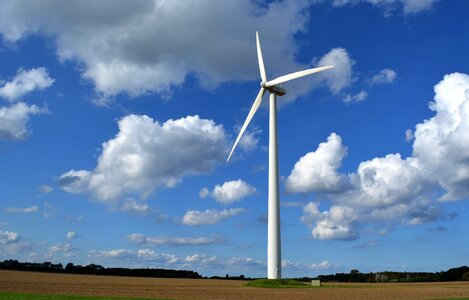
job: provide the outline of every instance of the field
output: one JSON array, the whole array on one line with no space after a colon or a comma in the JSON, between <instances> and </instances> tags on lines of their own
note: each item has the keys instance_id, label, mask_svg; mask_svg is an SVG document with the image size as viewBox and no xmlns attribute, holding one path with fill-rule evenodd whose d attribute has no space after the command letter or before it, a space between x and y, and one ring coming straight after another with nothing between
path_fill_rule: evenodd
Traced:
<instances>
[{"instance_id":1,"label":"field","mask_svg":"<svg viewBox=\"0 0 469 300\"><path fill-rule=\"evenodd\" d=\"M10 292L24 294L61 295L94 296L112 297L141 298L185 299L293 299L297 300L304 299L448 299L469 298L469 282L423 283L366 284L354 283L328 283L320 287L306 288L273 289L250 287L245 286L246 281L207 280L201 279L175 279L93 276L61 274L39 273L0 270L0 298L7 299L18 299L13 297L9 298L5 292ZM27 297L23 299L35 299L35 297ZM73 297L64 299L77 299Z\"/></svg>"}]
</instances>

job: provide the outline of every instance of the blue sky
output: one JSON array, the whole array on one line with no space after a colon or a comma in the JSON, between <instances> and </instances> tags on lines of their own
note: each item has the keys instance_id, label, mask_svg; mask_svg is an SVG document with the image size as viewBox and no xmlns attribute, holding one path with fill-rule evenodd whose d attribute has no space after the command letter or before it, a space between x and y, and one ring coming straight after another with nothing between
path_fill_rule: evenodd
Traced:
<instances>
[{"instance_id":1,"label":"blue sky","mask_svg":"<svg viewBox=\"0 0 469 300\"><path fill-rule=\"evenodd\" d=\"M225 160L258 90L259 82L254 33L259 30L268 78L303 69L332 63L337 68L286 84L287 95L279 99L278 125L281 202L283 276L305 276L348 271L354 267L362 271L437 271L467 264L469 257L468 221L469 177L469 67L467 35L469 5L464 1L410 0L381 0L289 1L272 2L244 1L116 1L84 2L40 1L0 1L0 259L14 258L24 261L95 263L107 266L156 267L196 270L204 275L231 275L266 276L268 115L267 105L260 108L230 163Z\"/></svg>"}]
</instances>

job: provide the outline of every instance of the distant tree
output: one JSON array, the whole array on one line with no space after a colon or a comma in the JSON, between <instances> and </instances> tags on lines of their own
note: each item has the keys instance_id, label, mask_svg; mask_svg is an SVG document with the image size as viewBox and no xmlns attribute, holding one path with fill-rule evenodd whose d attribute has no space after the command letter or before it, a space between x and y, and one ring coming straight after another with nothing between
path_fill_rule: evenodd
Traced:
<instances>
[{"instance_id":1,"label":"distant tree","mask_svg":"<svg viewBox=\"0 0 469 300\"><path fill-rule=\"evenodd\" d=\"M65 270L67 272L72 272L74 269L74 264L70 262L66 265Z\"/></svg>"},{"instance_id":2,"label":"distant tree","mask_svg":"<svg viewBox=\"0 0 469 300\"><path fill-rule=\"evenodd\" d=\"M469 281L469 271L468 271L466 272L462 275L462 276L461 280L464 281Z\"/></svg>"}]
</instances>

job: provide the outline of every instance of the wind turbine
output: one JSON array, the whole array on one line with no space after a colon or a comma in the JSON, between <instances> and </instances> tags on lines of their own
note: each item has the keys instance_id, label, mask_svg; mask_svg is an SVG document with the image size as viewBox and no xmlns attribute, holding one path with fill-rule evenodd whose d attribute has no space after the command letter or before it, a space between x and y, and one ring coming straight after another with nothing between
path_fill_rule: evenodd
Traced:
<instances>
[{"instance_id":1,"label":"wind turbine","mask_svg":"<svg viewBox=\"0 0 469 300\"><path fill-rule=\"evenodd\" d=\"M261 104L263 96L266 91L270 92L269 125L269 157L268 202L268 266L267 275L268 279L277 279L281 278L281 249L279 199L278 168L278 154L276 108L276 96L282 96L287 93L281 84L305 76L334 68L334 66L326 66L304 70L284 75L270 81L267 80L266 70L265 70L258 32L256 30L256 39L257 53L260 75L262 80L260 84L261 88L251 108L227 159L229 161L237 145L251 120Z\"/></svg>"}]
</instances>

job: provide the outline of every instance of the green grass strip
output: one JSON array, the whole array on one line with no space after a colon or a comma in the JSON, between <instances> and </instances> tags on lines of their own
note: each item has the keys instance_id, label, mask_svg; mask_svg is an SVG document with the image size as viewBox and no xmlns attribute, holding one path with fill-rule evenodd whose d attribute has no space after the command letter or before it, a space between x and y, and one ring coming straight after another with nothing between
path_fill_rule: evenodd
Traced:
<instances>
[{"instance_id":1,"label":"green grass strip","mask_svg":"<svg viewBox=\"0 0 469 300\"><path fill-rule=\"evenodd\" d=\"M118 297L112 297L90 296L83 296L61 295L35 294L28 294L5 292L0 292L0 299L5 300L78 300L82 299L87 300L147 300L151 299L158 300L165 300L161 298L140 298Z\"/></svg>"},{"instance_id":2,"label":"green grass strip","mask_svg":"<svg viewBox=\"0 0 469 300\"><path fill-rule=\"evenodd\" d=\"M247 283L246 286L252 287L273 288L314 288L313 286L299 282L299 281L291 279L256 279L258 280L254 280Z\"/></svg>"}]
</instances>

